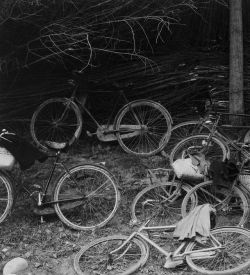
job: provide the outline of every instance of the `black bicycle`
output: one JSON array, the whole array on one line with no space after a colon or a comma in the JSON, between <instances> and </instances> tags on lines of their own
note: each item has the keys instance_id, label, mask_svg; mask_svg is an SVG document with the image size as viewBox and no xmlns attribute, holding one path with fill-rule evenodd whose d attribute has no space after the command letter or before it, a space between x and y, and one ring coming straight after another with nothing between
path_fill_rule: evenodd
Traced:
<instances>
[{"instance_id":1,"label":"black bicycle","mask_svg":"<svg viewBox=\"0 0 250 275\"><path fill-rule=\"evenodd\" d=\"M55 98L49 99L42 103L35 111L32 117L30 127L31 135L38 148L46 149L44 142L48 140L58 142L71 142L74 136L79 137L82 131L83 121L81 112L86 112L98 129L95 133L101 141L110 140L110 136L113 136L124 150L129 153L141 156L149 156L160 152L166 145L169 139L171 131L172 119L169 113L160 103L149 100L136 100L129 102L125 95L124 91L120 89L117 91L119 95L117 101L121 97L125 101L125 105L120 109L114 119L114 123L111 123L111 119L108 119L108 123L104 125L97 121L95 117L86 106L86 101L90 92L85 88L83 91L78 91L80 86L79 73L73 72L73 79L69 81L73 86L72 95L68 98ZM113 110L109 111L112 117ZM79 92L83 93L78 97ZM89 136L94 135L88 132Z\"/></svg>"},{"instance_id":2,"label":"black bicycle","mask_svg":"<svg viewBox=\"0 0 250 275\"><path fill-rule=\"evenodd\" d=\"M46 145L50 150L54 150L55 154L48 157L54 158L54 162L45 185L33 184L33 188L21 187L35 200L36 210L41 216L45 213L49 213L50 209L56 212L61 221L73 229L80 230L92 230L103 226L114 216L119 204L120 198L120 194L118 190L115 178L107 169L100 165L92 164L82 164L67 168L60 158L62 151L67 149L68 143L63 143L47 142ZM4 221L11 212L15 196L14 182L10 175L5 171L1 169L0 174L0 223ZM63 169L63 173L58 177L54 183L54 187L52 194L48 191L53 181L51 181L57 165Z\"/></svg>"}]
</instances>

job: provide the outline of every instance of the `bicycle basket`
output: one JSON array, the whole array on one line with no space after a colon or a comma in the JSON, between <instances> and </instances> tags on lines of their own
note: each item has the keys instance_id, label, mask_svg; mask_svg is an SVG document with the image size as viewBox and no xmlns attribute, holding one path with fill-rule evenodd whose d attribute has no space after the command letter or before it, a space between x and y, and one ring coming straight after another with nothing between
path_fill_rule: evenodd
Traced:
<instances>
[{"instance_id":1,"label":"bicycle basket","mask_svg":"<svg viewBox=\"0 0 250 275\"><path fill-rule=\"evenodd\" d=\"M2 169L11 170L13 167L15 162L15 158L14 157L6 148L2 147L0 147L0 169Z\"/></svg>"},{"instance_id":2,"label":"bicycle basket","mask_svg":"<svg viewBox=\"0 0 250 275\"><path fill-rule=\"evenodd\" d=\"M191 158L187 158L183 159L177 159L177 160L173 162L172 166L176 175L179 179L194 180L202 180L204 179L204 175L200 173L198 166L193 165L192 162Z\"/></svg>"}]
</instances>

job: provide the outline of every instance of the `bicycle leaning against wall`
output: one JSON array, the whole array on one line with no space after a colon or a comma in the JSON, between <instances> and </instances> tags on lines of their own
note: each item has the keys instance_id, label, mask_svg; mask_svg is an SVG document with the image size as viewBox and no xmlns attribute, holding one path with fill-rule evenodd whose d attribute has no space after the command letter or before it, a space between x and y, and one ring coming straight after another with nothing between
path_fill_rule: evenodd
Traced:
<instances>
[{"instance_id":1,"label":"bicycle leaning against wall","mask_svg":"<svg viewBox=\"0 0 250 275\"><path fill-rule=\"evenodd\" d=\"M148 99L129 102L123 90L119 89L115 94L119 94L117 101L121 98L125 101L125 105L120 109L114 119L114 123L110 124L113 117L108 119L108 123L104 125L97 121L95 117L86 106L86 100L91 91L85 90L79 91L81 73L77 72L73 72L73 78L68 81L74 87L69 98L55 98L49 99L42 103L35 111L32 117L30 125L31 135L36 145L42 149L47 150L44 141L48 140L56 142L70 142L74 136L79 137L82 131L83 122L81 112L85 112L95 124L97 128L97 132L92 134L87 132L89 136L95 134L103 140L110 135L114 135L122 148L128 153L140 156L149 156L160 152L166 145L169 139L171 131L172 119L168 111L159 103ZM130 87L125 88L130 90ZM109 91L101 91L104 92L111 92Z\"/></svg>"}]
</instances>

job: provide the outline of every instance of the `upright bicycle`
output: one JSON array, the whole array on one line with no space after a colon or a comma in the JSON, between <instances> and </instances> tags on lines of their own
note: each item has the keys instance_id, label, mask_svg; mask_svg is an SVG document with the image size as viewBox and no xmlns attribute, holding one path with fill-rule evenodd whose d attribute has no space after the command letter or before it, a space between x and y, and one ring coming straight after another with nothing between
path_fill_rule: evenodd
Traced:
<instances>
[{"instance_id":1,"label":"upright bicycle","mask_svg":"<svg viewBox=\"0 0 250 275\"><path fill-rule=\"evenodd\" d=\"M36 145L45 150L46 148L44 141L48 140L56 142L70 142L74 136L79 137L82 131L83 122L81 112L86 112L90 118L95 124L98 129L95 133L87 133L91 136L95 134L104 141L106 137L111 135L115 136L119 144L126 152L140 156L149 156L157 153L161 151L167 143L170 136L172 120L168 111L159 103L149 100L137 100L129 102L125 95L123 90L115 91L119 94L118 101L120 97L125 101L125 105L120 109L114 119L113 125L110 117L107 124L103 125L97 121L95 117L90 111L85 104L90 91L86 90L79 91L79 78L82 76L77 72L73 72L73 78L69 82L74 86L70 98L55 98L49 99L41 104L35 111L32 117L30 125L31 135ZM110 113L112 117L112 109Z\"/></svg>"},{"instance_id":2,"label":"upright bicycle","mask_svg":"<svg viewBox=\"0 0 250 275\"><path fill-rule=\"evenodd\" d=\"M0 171L0 223L4 221L11 212L15 198L16 188L23 188L34 201L35 208L36 212L42 216L51 212L53 209L63 223L75 230L92 230L104 226L115 214L119 204L120 199L120 195L115 178L105 167L94 164L82 164L67 168L65 164L60 160L61 152L67 148L67 144L61 144L53 142L47 142L47 146L56 153L48 157L54 158L54 162L45 185L36 183L28 188L24 186L14 186L14 181L9 174L3 170ZM63 171L61 175L55 180L53 189L51 193L49 191L56 166L60 166Z\"/></svg>"}]
</instances>

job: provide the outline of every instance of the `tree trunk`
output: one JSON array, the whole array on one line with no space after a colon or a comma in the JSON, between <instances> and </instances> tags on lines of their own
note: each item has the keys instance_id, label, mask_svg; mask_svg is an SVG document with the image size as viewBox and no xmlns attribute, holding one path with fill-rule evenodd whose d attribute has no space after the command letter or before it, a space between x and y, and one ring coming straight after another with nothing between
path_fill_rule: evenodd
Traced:
<instances>
[{"instance_id":1,"label":"tree trunk","mask_svg":"<svg viewBox=\"0 0 250 275\"><path fill-rule=\"evenodd\" d=\"M229 111L234 114L244 113L244 106L243 83L243 37L242 14L242 0L229 0L230 6L230 57L229 90ZM236 116L232 116L231 121L233 124L237 124L242 123L241 119Z\"/></svg>"},{"instance_id":2,"label":"tree trunk","mask_svg":"<svg viewBox=\"0 0 250 275\"><path fill-rule=\"evenodd\" d=\"M230 57L229 90L229 111L234 114L244 113L244 105L243 82L243 37L242 14L242 0L229 0L230 6ZM232 124L242 124L242 119L236 116L232 116L231 119Z\"/></svg>"}]
</instances>

